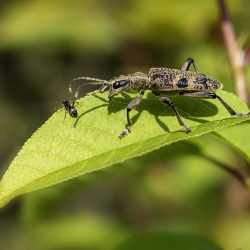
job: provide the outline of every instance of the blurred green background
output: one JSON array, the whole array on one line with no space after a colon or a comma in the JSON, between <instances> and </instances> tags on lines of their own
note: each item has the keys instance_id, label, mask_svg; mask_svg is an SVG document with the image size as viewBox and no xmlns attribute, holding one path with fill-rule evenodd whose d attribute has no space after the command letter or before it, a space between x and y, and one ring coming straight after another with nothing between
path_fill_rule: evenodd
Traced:
<instances>
[{"instance_id":1,"label":"blurred green background","mask_svg":"<svg viewBox=\"0 0 250 250\"><path fill-rule=\"evenodd\" d=\"M201 71L222 81L226 90L234 92L234 84L227 58L220 27L220 20L217 1L183 0L174 1L166 0L149 1L145 0L53 0L22 1L13 0L0 3L0 111L1 115L0 132L0 177L4 172L13 158L27 138L49 117L60 104L63 99L69 97L68 86L69 81L78 76L88 76L106 79L122 74L128 74L137 71L147 72L150 67L165 67L180 68L188 57L194 57ZM247 165L244 159L228 145L214 135L207 135L185 142L177 143L146 155L56 186L29 194L17 199L0 212L0 240L1 250L43 249L47 250L110 249L128 237L137 233L153 231L165 232L170 231L200 235L212 240L226 249L250 249L250 194L235 180L217 166L210 158L216 159L233 167L239 167ZM244 0L227 1L240 44L244 46L249 41L250 1Z\"/></svg>"}]
</instances>

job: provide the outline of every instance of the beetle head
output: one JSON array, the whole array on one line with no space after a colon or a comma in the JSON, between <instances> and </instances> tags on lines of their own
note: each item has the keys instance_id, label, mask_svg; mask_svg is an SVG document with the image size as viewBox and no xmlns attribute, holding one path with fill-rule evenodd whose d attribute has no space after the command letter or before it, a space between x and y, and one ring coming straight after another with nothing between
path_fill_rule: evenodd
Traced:
<instances>
[{"instance_id":1,"label":"beetle head","mask_svg":"<svg viewBox=\"0 0 250 250\"><path fill-rule=\"evenodd\" d=\"M121 76L114 78L109 82L111 82L109 94L109 99L111 100L113 96L117 95L121 92L129 88L131 83L131 80L129 76Z\"/></svg>"}]
</instances>

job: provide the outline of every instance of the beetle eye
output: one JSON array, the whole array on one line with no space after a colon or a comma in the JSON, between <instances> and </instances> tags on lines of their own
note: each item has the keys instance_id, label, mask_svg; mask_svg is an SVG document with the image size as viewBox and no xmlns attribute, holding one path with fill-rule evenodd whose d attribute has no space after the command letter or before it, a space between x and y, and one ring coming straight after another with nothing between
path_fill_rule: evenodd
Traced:
<instances>
[{"instance_id":1,"label":"beetle eye","mask_svg":"<svg viewBox=\"0 0 250 250\"><path fill-rule=\"evenodd\" d=\"M119 87L124 87L127 83L127 81L125 80L118 80L120 81L116 81L113 85L113 88L116 89L121 88Z\"/></svg>"}]
</instances>

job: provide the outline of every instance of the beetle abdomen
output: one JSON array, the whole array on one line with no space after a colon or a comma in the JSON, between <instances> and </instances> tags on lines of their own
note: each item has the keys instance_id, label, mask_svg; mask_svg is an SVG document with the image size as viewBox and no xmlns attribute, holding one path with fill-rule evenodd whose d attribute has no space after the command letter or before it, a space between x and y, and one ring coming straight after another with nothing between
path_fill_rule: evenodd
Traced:
<instances>
[{"instance_id":1,"label":"beetle abdomen","mask_svg":"<svg viewBox=\"0 0 250 250\"><path fill-rule=\"evenodd\" d=\"M214 91L222 88L222 84L220 82L213 78L204 74L194 72L190 71L183 71L175 69L163 68L152 68L149 72L149 77L151 81L151 86L152 90L156 90L164 92L167 91L191 91L195 92L204 91Z\"/></svg>"}]
</instances>

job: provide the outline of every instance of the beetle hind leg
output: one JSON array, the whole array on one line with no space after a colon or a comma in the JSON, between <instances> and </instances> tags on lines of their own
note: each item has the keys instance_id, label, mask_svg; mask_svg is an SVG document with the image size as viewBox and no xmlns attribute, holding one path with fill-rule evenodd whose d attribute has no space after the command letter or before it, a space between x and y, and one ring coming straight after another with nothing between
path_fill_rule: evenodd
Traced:
<instances>
[{"instance_id":1,"label":"beetle hind leg","mask_svg":"<svg viewBox=\"0 0 250 250\"><path fill-rule=\"evenodd\" d=\"M169 98L156 95L156 98L165 104L169 105L173 110L180 125L183 126L184 130L187 134L191 132L191 129L184 123L175 107L173 103Z\"/></svg>"},{"instance_id":2,"label":"beetle hind leg","mask_svg":"<svg viewBox=\"0 0 250 250\"><path fill-rule=\"evenodd\" d=\"M184 93L180 95L193 97L197 98L212 99L218 99L226 109L232 116L249 116L250 114L250 112L245 114L238 112L237 112L228 104L224 101L221 97L214 93L200 92L198 92L194 93Z\"/></svg>"}]
</instances>

